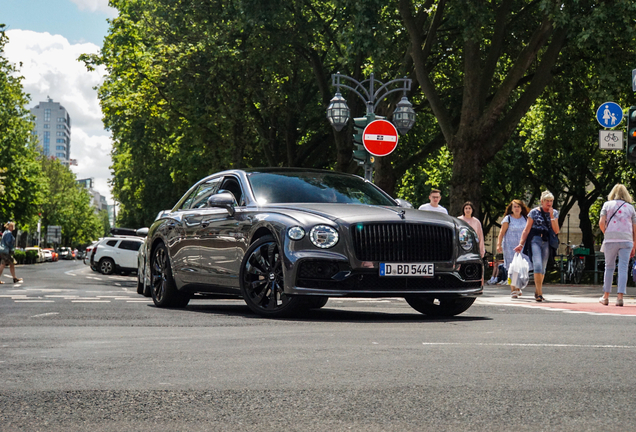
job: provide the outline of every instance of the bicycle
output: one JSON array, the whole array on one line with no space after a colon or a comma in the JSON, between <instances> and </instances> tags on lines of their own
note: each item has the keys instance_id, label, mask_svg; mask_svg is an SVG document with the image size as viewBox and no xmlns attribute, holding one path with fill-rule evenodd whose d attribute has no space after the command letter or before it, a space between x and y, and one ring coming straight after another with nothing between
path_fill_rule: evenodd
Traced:
<instances>
[{"instance_id":1,"label":"bicycle","mask_svg":"<svg viewBox=\"0 0 636 432\"><path fill-rule=\"evenodd\" d=\"M585 266L584 261L584 256L574 254L574 250L579 246L567 244L567 251L565 273L565 280L573 283L578 285L581 281L582 277Z\"/></svg>"}]
</instances>

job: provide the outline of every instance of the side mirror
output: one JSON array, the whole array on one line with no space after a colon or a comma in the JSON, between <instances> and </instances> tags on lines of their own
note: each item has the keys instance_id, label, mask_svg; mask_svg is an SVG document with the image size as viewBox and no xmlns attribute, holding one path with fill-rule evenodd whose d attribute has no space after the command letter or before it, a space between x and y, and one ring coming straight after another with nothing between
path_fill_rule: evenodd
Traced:
<instances>
[{"instance_id":1,"label":"side mirror","mask_svg":"<svg viewBox=\"0 0 636 432\"><path fill-rule=\"evenodd\" d=\"M405 200L399 198L395 198L395 200L401 208L413 208L413 205L409 202Z\"/></svg>"},{"instance_id":2,"label":"side mirror","mask_svg":"<svg viewBox=\"0 0 636 432\"><path fill-rule=\"evenodd\" d=\"M136 230L136 234L137 236L146 237L148 234L149 229L148 227L144 227Z\"/></svg>"},{"instance_id":3,"label":"side mirror","mask_svg":"<svg viewBox=\"0 0 636 432\"><path fill-rule=\"evenodd\" d=\"M208 207L225 208L228 212L231 217L234 216L235 212L234 205L235 207L236 201L234 195L230 192L223 192L215 194L209 197L207 203Z\"/></svg>"}]
</instances>

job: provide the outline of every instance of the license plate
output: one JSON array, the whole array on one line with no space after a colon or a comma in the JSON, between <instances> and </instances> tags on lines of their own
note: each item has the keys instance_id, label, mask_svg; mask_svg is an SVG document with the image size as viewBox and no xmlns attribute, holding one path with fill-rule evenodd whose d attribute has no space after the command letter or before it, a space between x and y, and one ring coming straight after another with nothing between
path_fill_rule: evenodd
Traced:
<instances>
[{"instance_id":1,"label":"license plate","mask_svg":"<svg viewBox=\"0 0 636 432\"><path fill-rule=\"evenodd\" d=\"M380 276L395 276L426 277L434 277L434 263L380 263Z\"/></svg>"}]
</instances>

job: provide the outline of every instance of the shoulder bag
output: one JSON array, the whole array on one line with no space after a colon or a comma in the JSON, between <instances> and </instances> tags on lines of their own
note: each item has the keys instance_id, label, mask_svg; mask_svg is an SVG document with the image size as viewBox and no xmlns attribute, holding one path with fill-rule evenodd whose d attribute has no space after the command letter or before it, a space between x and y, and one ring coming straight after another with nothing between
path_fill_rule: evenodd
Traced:
<instances>
[{"instance_id":1,"label":"shoulder bag","mask_svg":"<svg viewBox=\"0 0 636 432\"><path fill-rule=\"evenodd\" d=\"M545 222L546 222L548 228L549 238L549 246L553 249L558 249L559 245L559 241L558 236L554 231L552 228L550 219L548 214L542 211L541 212L543 217Z\"/></svg>"}]
</instances>

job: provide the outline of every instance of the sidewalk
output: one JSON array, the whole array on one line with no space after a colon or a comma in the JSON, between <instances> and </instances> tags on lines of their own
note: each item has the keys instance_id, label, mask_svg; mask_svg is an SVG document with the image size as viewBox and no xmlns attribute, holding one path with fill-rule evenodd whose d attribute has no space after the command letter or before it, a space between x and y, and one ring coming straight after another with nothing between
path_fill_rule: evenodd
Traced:
<instances>
[{"instance_id":1,"label":"sidewalk","mask_svg":"<svg viewBox=\"0 0 636 432\"><path fill-rule=\"evenodd\" d=\"M544 302L536 302L534 298L534 285L530 284L524 289L521 297L514 299L510 297L510 287L506 285L485 285L483 295L477 299L478 303L539 308L574 312L610 315L623 315L636 316L636 288L627 286L627 292L624 297L624 307L615 307L616 295L616 286L613 287L608 307L597 302L602 295L602 285L594 285L547 284L543 286Z\"/></svg>"}]
</instances>

